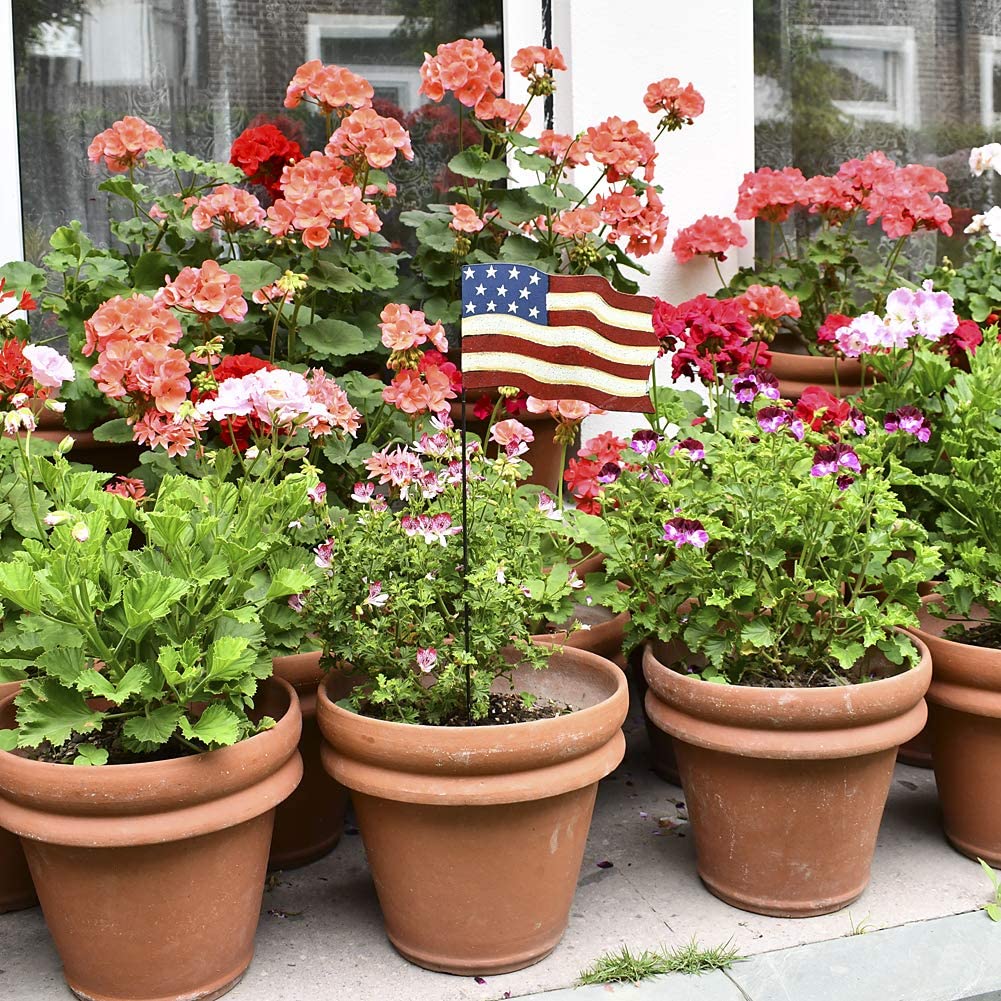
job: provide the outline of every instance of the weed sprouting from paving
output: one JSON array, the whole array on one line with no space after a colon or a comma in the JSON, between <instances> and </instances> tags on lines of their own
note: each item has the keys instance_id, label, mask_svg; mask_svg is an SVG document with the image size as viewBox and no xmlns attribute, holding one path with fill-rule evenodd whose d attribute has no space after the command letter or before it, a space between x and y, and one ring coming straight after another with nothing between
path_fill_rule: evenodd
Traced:
<instances>
[{"instance_id":1,"label":"weed sprouting from paving","mask_svg":"<svg viewBox=\"0 0 1001 1001\"><path fill-rule=\"evenodd\" d=\"M872 931L876 930L875 925L869 920L870 916L868 913L857 923L853 920L849 910L848 915L850 926L849 936L857 936L866 934Z\"/></svg>"},{"instance_id":2,"label":"weed sprouting from paving","mask_svg":"<svg viewBox=\"0 0 1001 1001\"><path fill-rule=\"evenodd\" d=\"M588 985L621 982L635 983L654 976L671 973L699 974L715 970L724 970L743 959L729 941L719 946L703 947L694 939L687 944L668 950L664 949L633 951L625 944L618 950L606 952L578 976L578 985Z\"/></svg>"},{"instance_id":3,"label":"weed sprouting from paving","mask_svg":"<svg viewBox=\"0 0 1001 1001\"><path fill-rule=\"evenodd\" d=\"M978 857L978 861L990 879L993 887L994 900L982 906L992 921L997 922L1001 921L1001 878L989 864L982 859Z\"/></svg>"}]
</instances>

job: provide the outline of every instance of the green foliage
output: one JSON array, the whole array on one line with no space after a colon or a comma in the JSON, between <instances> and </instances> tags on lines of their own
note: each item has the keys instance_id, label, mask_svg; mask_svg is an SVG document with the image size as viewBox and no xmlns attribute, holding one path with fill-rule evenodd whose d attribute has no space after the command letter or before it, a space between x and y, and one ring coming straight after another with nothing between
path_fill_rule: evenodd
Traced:
<instances>
[{"instance_id":1,"label":"green foliage","mask_svg":"<svg viewBox=\"0 0 1001 1001\"><path fill-rule=\"evenodd\" d=\"M982 907L993 922L1001 922L1001 879L988 863L978 857L978 861L990 880L993 888L993 900Z\"/></svg>"},{"instance_id":2,"label":"green foliage","mask_svg":"<svg viewBox=\"0 0 1001 1001\"><path fill-rule=\"evenodd\" d=\"M697 433L706 457L695 461L675 446L683 431L665 437L650 456L606 488L601 528L590 518L577 518L580 539L604 547L607 574L630 587L611 604L633 612L626 639L632 647L651 637L678 641L690 654L688 665L709 680L750 684L831 684L865 679L878 672L881 658L895 665L915 661L916 649L897 629L917 624L918 584L934 576L941 564L922 527L907 518L887 472L897 465L890 436L871 425L867 437L848 436L861 468L840 489L835 475L811 475L816 448L831 445L827 434L807 428L801 442L787 428L765 433L752 416L731 412L717 416L726 434L704 424ZM679 518L695 521L709 535L702 545L665 541L665 525Z\"/></svg>"},{"instance_id":3,"label":"green foliage","mask_svg":"<svg viewBox=\"0 0 1001 1001\"><path fill-rule=\"evenodd\" d=\"M970 372L957 371L953 381L943 393L940 444L932 471L906 481L925 492L936 504L941 512L938 521L947 569L945 580L938 585L947 614L967 619L974 604L985 608L993 621L1001 623L1001 344L997 339L997 327L987 329L984 342L969 361Z\"/></svg>"},{"instance_id":4,"label":"green foliage","mask_svg":"<svg viewBox=\"0 0 1001 1001\"><path fill-rule=\"evenodd\" d=\"M108 746L141 756L173 742L197 751L231 744L271 724L251 715L258 682L270 674L271 658L262 618L276 613L272 607L309 588L318 576L309 552L293 543L288 524L308 517L307 474L281 475L271 456L262 458L269 470L235 484L227 480L233 453L221 451L203 477L169 476L161 484L150 507L104 491L104 475L74 470L62 455L50 460L31 455L31 440L15 445L32 472L36 498L27 505L35 525L20 549L0 565L0 595L6 615L0 646L0 677L23 683L16 701L18 746L35 747L44 742L57 748L74 738L77 764L100 764L108 760Z\"/></svg>"},{"instance_id":5,"label":"green foliage","mask_svg":"<svg viewBox=\"0 0 1001 1001\"><path fill-rule=\"evenodd\" d=\"M405 723L444 723L483 718L488 711L490 689L496 678L510 675L512 660L540 667L548 661L549 651L529 641L548 622L561 623L572 616L572 598L579 585L554 542L562 526L539 509L536 490L517 484L528 470L518 459L487 459L479 447L471 452L468 495L469 574L462 576L461 487L455 467L460 456L458 434L454 431L423 438L419 448L394 451L393 459L433 476L435 485L421 488L417 472L406 485L389 486L389 505L379 497L343 514L331 527L329 573L310 593L306 607L310 629L322 643L326 664L346 663L368 679L351 698L353 707ZM464 651L464 612L468 608L472 646ZM467 708L465 672L470 667L471 701ZM431 526L434 517L441 519L437 532Z\"/></svg>"},{"instance_id":6,"label":"green foliage","mask_svg":"<svg viewBox=\"0 0 1001 1001\"><path fill-rule=\"evenodd\" d=\"M626 945L602 955L595 962L580 973L577 982L579 986L612 983L637 983L655 976L676 973L697 975L715 970L725 970L744 959L729 941L719 946L703 947L693 938L689 943L671 949L643 950L634 952Z\"/></svg>"},{"instance_id":7,"label":"green foliage","mask_svg":"<svg viewBox=\"0 0 1001 1001\"><path fill-rule=\"evenodd\" d=\"M1001 309L1001 285L999 281L997 267L998 247L987 232L970 236L965 248L965 261L957 266L946 257L928 273L937 288L941 288L948 292L953 299L955 308L959 316L969 318L981 325Z\"/></svg>"}]
</instances>

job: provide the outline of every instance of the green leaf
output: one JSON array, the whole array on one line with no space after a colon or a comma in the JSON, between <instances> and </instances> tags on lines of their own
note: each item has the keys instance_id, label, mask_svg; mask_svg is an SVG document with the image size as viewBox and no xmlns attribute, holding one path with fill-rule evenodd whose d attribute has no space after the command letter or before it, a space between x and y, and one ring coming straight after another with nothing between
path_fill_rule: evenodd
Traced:
<instances>
[{"instance_id":1,"label":"green leaf","mask_svg":"<svg viewBox=\"0 0 1001 1001\"><path fill-rule=\"evenodd\" d=\"M741 638L756 647L760 648L773 645L775 641L774 633L768 621L764 618L755 618L746 623L741 630ZM753 590L753 582L749 582Z\"/></svg>"},{"instance_id":2,"label":"green leaf","mask_svg":"<svg viewBox=\"0 0 1001 1001\"><path fill-rule=\"evenodd\" d=\"M122 594L122 605L126 620L133 630L141 626L148 628L150 623L167 615L182 596L187 593L190 587L189 583L176 578L169 578L156 573L148 572L138 579L131 580L126 584Z\"/></svg>"},{"instance_id":3,"label":"green leaf","mask_svg":"<svg viewBox=\"0 0 1001 1001\"><path fill-rule=\"evenodd\" d=\"M247 638L233 635L226 635L215 639L210 645L206 653L206 676L209 681L228 681L240 679L251 669L257 658L257 651L252 648Z\"/></svg>"},{"instance_id":4,"label":"green leaf","mask_svg":"<svg viewBox=\"0 0 1001 1001\"><path fill-rule=\"evenodd\" d=\"M193 725L187 717L182 716L179 721L180 727L184 736L191 740L198 740L210 747L227 746L237 742L240 738L240 727L238 717L229 709L220 703L211 703Z\"/></svg>"},{"instance_id":5,"label":"green leaf","mask_svg":"<svg viewBox=\"0 0 1001 1001\"><path fill-rule=\"evenodd\" d=\"M36 613L41 612L41 596L34 572L26 563L18 560L0 564L0 597L26 611Z\"/></svg>"},{"instance_id":6,"label":"green leaf","mask_svg":"<svg viewBox=\"0 0 1001 1001\"><path fill-rule=\"evenodd\" d=\"M133 439L133 430L124 418L108 421L94 429L93 434L95 440L104 442L131 443Z\"/></svg>"},{"instance_id":7,"label":"green leaf","mask_svg":"<svg viewBox=\"0 0 1001 1001\"><path fill-rule=\"evenodd\" d=\"M34 265L23 261L14 261L3 265L0 269L0 278L6 279L6 291L22 292L26 290L36 297L45 290L45 275L43 271Z\"/></svg>"},{"instance_id":8,"label":"green leaf","mask_svg":"<svg viewBox=\"0 0 1001 1001\"><path fill-rule=\"evenodd\" d=\"M308 571L292 568L282 568L273 577L265 597L265 601L271 601L301 593L316 583L316 577Z\"/></svg>"},{"instance_id":9,"label":"green leaf","mask_svg":"<svg viewBox=\"0 0 1001 1001\"><path fill-rule=\"evenodd\" d=\"M504 160L487 157L480 147L473 147L453 157L448 163L449 169L455 174L480 180L493 181L509 177L509 172Z\"/></svg>"},{"instance_id":10,"label":"green leaf","mask_svg":"<svg viewBox=\"0 0 1001 1001\"><path fill-rule=\"evenodd\" d=\"M136 664L129 668L114 688L113 701L118 705L122 705L129 697L142 694L143 689L151 682L151 672L146 666Z\"/></svg>"},{"instance_id":11,"label":"green leaf","mask_svg":"<svg viewBox=\"0 0 1001 1001\"><path fill-rule=\"evenodd\" d=\"M357 275L347 268L322 259L309 271L310 285L317 288L346 293L358 290L363 286Z\"/></svg>"},{"instance_id":12,"label":"green leaf","mask_svg":"<svg viewBox=\"0 0 1001 1001\"><path fill-rule=\"evenodd\" d=\"M990 919L994 922L1001 922L1001 906L991 903L993 904L986 904L984 908Z\"/></svg>"},{"instance_id":13,"label":"green leaf","mask_svg":"<svg viewBox=\"0 0 1001 1001\"><path fill-rule=\"evenodd\" d=\"M17 731L13 729L0 729L0 750L9 752L15 750L17 743Z\"/></svg>"},{"instance_id":14,"label":"green leaf","mask_svg":"<svg viewBox=\"0 0 1001 1001\"><path fill-rule=\"evenodd\" d=\"M230 260L223 265L223 269L239 278L242 290L245 295L249 294L275 282L281 276L282 272L280 268L268 261L258 260Z\"/></svg>"},{"instance_id":15,"label":"green leaf","mask_svg":"<svg viewBox=\"0 0 1001 1001\"><path fill-rule=\"evenodd\" d=\"M570 207L573 203L567 198L555 193L549 185L539 184L523 189L536 201L546 207L559 210Z\"/></svg>"},{"instance_id":16,"label":"green leaf","mask_svg":"<svg viewBox=\"0 0 1001 1001\"><path fill-rule=\"evenodd\" d=\"M135 183L127 177L120 175L106 179L97 186L99 190L121 197L134 204L138 204L145 200L147 189L145 185Z\"/></svg>"},{"instance_id":17,"label":"green leaf","mask_svg":"<svg viewBox=\"0 0 1001 1001\"><path fill-rule=\"evenodd\" d=\"M301 341L311 349L312 354L319 358L328 358L343 357L365 353L375 347L360 328L351 323L336 319L324 319L299 328L298 335Z\"/></svg>"},{"instance_id":18,"label":"green leaf","mask_svg":"<svg viewBox=\"0 0 1001 1001\"><path fill-rule=\"evenodd\" d=\"M506 238L501 248L499 256L501 260L513 263L529 263L540 262L542 258L547 252L544 246L529 237L513 233Z\"/></svg>"},{"instance_id":19,"label":"green leaf","mask_svg":"<svg viewBox=\"0 0 1001 1001\"><path fill-rule=\"evenodd\" d=\"M109 754L107 749L85 743L77 746L77 754L72 763L76 766L98 766L107 764Z\"/></svg>"},{"instance_id":20,"label":"green leaf","mask_svg":"<svg viewBox=\"0 0 1001 1001\"><path fill-rule=\"evenodd\" d=\"M139 257L132 269L132 278L134 286L137 290L149 292L160 288L164 283L165 276L176 274L177 267L172 258L165 254L157 252L146 252Z\"/></svg>"},{"instance_id":21,"label":"green leaf","mask_svg":"<svg viewBox=\"0 0 1001 1001\"><path fill-rule=\"evenodd\" d=\"M168 704L151 710L147 708L146 715L129 719L123 727L124 736L136 744L135 750L148 751L167 743L177 728L181 715L181 707L175 704Z\"/></svg>"},{"instance_id":22,"label":"green leaf","mask_svg":"<svg viewBox=\"0 0 1001 1001\"><path fill-rule=\"evenodd\" d=\"M515 155L516 161L523 167L527 169L544 173L548 173L554 166L553 160L537 154L531 154L523 150L516 150Z\"/></svg>"},{"instance_id":23,"label":"green leaf","mask_svg":"<svg viewBox=\"0 0 1001 1001\"><path fill-rule=\"evenodd\" d=\"M103 714L90 708L81 693L65 688L57 680L46 678L23 682L21 691L16 699L19 724L19 745L24 746L35 746L47 740L55 747L63 745L74 733L83 734L91 733L99 728L103 719Z\"/></svg>"}]
</instances>

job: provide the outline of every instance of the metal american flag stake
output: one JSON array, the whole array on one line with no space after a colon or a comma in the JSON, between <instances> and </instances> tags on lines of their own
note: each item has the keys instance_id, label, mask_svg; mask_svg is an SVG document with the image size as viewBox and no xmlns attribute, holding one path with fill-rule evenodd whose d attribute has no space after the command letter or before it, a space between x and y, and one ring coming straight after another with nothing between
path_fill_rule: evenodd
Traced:
<instances>
[{"instance_id":1,"label":"metal american flag stake","mask_svg":"<svg viewBox=\"0 0 1001 1001\"><path fill-rule=\"evenodd\" d=\"M576 399L603 409L634 412L653 412L647 383L660 346L652 325L653 298L617 292L601 275L553 276L528 265L491 263L465 265L462 270L461 368L462 372L461 404L463 583L468 571L466 390L512 386L545 400ZM471 641L468 603L464 602L465 653L470 653ZM467 661L466 674L467 717L470 722L470 675Z\"/></svg>"},{"instance_id":2,"label":"metal american flag stake","mask_svg":"<svg viewBox=\"0 0 1001 1001\"><path fill-rule=\"evenodd\" d=\"M653 298L617 292L601 275L553 276L528 265L491 264L466 265L462 272L462 323L463 385L473 389L514 386L542 399L578 399L603 409L637 412L653 412L646 384L660 347L652 326Z\"/></svg>"}]
</instances>

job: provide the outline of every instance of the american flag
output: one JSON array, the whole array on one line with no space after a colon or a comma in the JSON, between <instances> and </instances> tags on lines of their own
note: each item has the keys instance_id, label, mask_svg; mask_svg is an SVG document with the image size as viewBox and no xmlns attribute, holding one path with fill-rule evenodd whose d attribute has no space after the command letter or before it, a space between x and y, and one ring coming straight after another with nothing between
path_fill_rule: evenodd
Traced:
<instances>
[{"instance_id":1,"label":"american flag","mask_svg":"<svg viewBox=\"0 0 1001 1001\"><path fill-rule=\"evenodd\" d=\"M472 390L512 385L542 399L578 399L607 410L651 412L647 381L660 347L652 327L653 298L616 292L602 276L552 276L530 265L494 263L464 265L462 273L462 365L464 385Z\"/></svg>"}]
</instances>

